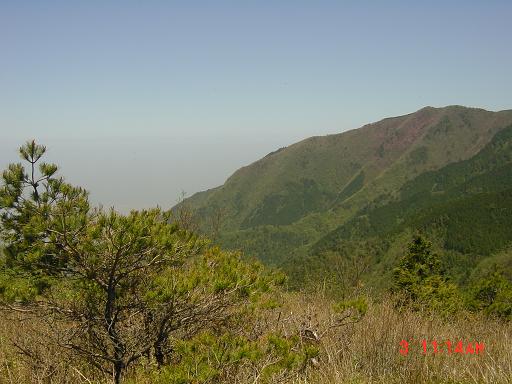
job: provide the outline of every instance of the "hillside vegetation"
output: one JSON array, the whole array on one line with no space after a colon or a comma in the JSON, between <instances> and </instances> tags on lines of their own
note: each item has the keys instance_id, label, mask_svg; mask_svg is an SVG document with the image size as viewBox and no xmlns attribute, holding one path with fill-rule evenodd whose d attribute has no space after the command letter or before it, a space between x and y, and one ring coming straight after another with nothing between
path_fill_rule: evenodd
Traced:
<instances>
[{"instance_id":1,"label":"hillside vegetation","mask_svg":"<svg viewBox=\"0 0 512 384\"><path fill-rule=\"evenodd\" d=\"M436 239L438 248L446 254L447 267L453 269L453 275L463 282L480 260L507 249L512 240L512 234L509 229L512 223L512 124L501 131L476 155L469 159L453 163L435 171L426 172L406 183L398 190L398 197L382 197L382 201L375 201L359 211L355 216L316 242L312 247L300 268L307 270L310 263L316 264L323 258L315 256L333 251L342 257L348 257L359 249L366 249L370 243L374 245L372 268L382 274L397 261L393 254L393 243L408 238L402 235L418 229ZM290 259L290 269L300 264Z\"/></svg>"},{"instance_id":2,"label":"hillside vegetation","mask_svg":"<svg viewBox=\"0 0 512 384\"><path fill-rule=\"evenodd\" d=\"M193 210L202 221L202 230L209 234L215 231L219 243L228 248L242 250L267 264L281 267L292 277L292 285L303 286L309 280L336 279L340 273L359 258L361 271L359 280L379 289L390 285L390 269L396 264L398 255L416 231L424 232L433 239L437 249L445 255L444 262L457 281L466 284L480 261L504 251L512 240L510 231L511 177L511 144L512 111L491 112L480 109L452 106L443 108L424 108L412 114L388 119L340 134L310 138L277 151L234 173L223 186L194 195L179 206Z\"/></svg>"}]
</instances>

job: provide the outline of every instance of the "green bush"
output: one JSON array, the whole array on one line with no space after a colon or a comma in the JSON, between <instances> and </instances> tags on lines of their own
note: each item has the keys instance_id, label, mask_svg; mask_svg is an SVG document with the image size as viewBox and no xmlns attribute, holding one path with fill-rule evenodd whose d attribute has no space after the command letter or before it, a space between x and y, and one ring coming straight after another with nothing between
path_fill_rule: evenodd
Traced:
<instances>
[{"instance_id":1,"label":"green bush","mask_svg":"<svg viewBox=\"0 0 512 384\"><path fill-rule=\"evenodd\" d=\"M58 166L38 163L46 149L33 141L20 148L20 154L29 165L11 164L3 174L3 184L0 189L0 234L5 247L5 254L0 260L0 303L4 308L40 317L51 325L51 341L70 351L119 383L127 369L146 357L159 366L180 364L174 360L176 347L182 348L182 355L187 357L185 346L199 334L227 335L207 340L213 347L229 338L236 345L237 330L261 307L273 305L267 297L282 279L267 272L260 264L243 261L240 253L223 251L209 245L208 241L182 228L172 220L172 213L156 209L136 211L123 215L115 211L91 208L86 191L68 184L55 176ZM205 364L198 377L203 381L219 373ZM206 342L204 338L195 343L200 346ZM30 359L31 351L21 351ZM235 348L230 354L242 353Z\"/></svg>"},{"instance_id":2,"label":"green bush","mask_svg":"<svg viewBox=\"0 0 512 384\"><path fill-rule=\"evenodd\" d=\"M448 282L441 268L441 260L439 255L432 250L432 244L420 235L417 235L410 244L407 253L400 261L398 266L393 270L393 286L392 291L401 295L405 304L415 309L426 308L434 311L439 314L449 314L455 312L460 306L460 299L458 290L456 285Z\"/></svg>"},{"instance_id":3,"label":"green bush","mask_svg":"<svg viewBox=\"0 0 512 384\"><path fill-rule=\"evenodd\" d=\"M490 316L494 316L510 320L512 317L512 282L505 277L504 271L495 267L477 280L470 288L469 294L468 305L470 309L483 312Z\"/></svg>"}]
</instances>

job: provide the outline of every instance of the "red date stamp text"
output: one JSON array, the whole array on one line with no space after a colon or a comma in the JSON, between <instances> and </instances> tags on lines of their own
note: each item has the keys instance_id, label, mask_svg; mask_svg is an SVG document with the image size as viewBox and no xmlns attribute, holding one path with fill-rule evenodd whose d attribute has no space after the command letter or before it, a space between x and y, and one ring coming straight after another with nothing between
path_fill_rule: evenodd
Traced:
<instances>
[{"instance_id":1,"label":"red date stamp text","mask_svg":"<svg viewBox=\"0 0 512 384\"><path fill-rule=\"evenodd\" d=\"M399 352L402 356L406 356L410 353L421 353L425 355L430 354L446 354L450 355L454 354L465 355L478 355L483 353L485 349L484 343L476 342L465 342L461 340L457 341L446 340L442 341L421 339L419 343L403 339L399 344L400 346Z\"/></svg>"}]
</instances>

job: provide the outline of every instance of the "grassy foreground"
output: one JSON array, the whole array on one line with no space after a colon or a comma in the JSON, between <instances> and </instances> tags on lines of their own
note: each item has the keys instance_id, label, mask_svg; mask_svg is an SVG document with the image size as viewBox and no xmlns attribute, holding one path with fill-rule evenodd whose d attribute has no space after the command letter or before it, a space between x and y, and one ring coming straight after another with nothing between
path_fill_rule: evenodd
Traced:
<instances>
[{"instance_id":1,"label":"grassy foreground","mask_svg":"<svg viewBox=\"0 0 512 384\"><path fill-rule=\"evenodd\" d=\"M267 359L243 360L227 363L214 375L204 374L204 366L220 367L222 348L205 348L201 354L201 361L188 363L187 378L173 379L173 364L160 371L147 360L133 367L125 378L125 382L140 383L174 382L179 383L390 383L512 383L512 327L505 322L491 320L479 315L460 313L452 318L445 320L420 312L398 311L388 297L379 302L369 302L366 314L358 321L343 320L333 308L332 301L318 294L283 293L280 299L282 305L268 311L248 325L256 340L266 340L270 335L280 333L291 340L290 349L301 349L306 343L319 352L304 364L286 369L282 355L269 354ZM20 322L18 316L3 312L0 317L0 383L110 383L112 379L101 375L89 366L55 346L48 343L45 337L45 324L37 319ZM449 340L455 345L461 339L464 344L464 353L453 353L449 355L443 346L441 353L434 354L430 342L434 340L441 344ZM466 344L483 343L486 349L480 354L466 354ZM400 342L404 339L410 342L408 355L402 356ZM428 340L428 353L424 356L421 342L422 338ZM279 368L268 373L273 364Z\"/></svg>"}]
</instances>

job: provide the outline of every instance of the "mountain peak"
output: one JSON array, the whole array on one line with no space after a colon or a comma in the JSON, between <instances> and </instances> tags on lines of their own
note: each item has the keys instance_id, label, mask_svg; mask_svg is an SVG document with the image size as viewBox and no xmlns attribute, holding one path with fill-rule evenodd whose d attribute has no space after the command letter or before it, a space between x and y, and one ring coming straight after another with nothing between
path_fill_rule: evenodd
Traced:
<instances>
[{"instance_id":1,"label":"mountain peak","mask_svg":"<svg viewBox=\"0 0 512 384\"><path fill-rule=\"evenodd\" d=\"M220 187L194 195L186 201L207 223L220 212L224 213L220 232L238 238L235 242L226 239L226 245L236 245L242 239L264 232L269 225L278 228L284 238L294 237L300 227L297 241L308 243L315 240L323 230L342 223L362 208L376 200L392 196L408 181L425 172L439 169L449 164L470 158L483 148L496 133L512 123L512 111L503 113L490 112L482 109L452 105L440 108L428 106L408 115L384 119L360 128L336 134L306 139L275 151L255 162L238 170ZM256 247L251 250L261 258L275 258L280 256L272 253L272 240L268 239L268 247Z\"/></svg>"}]
</instances>

